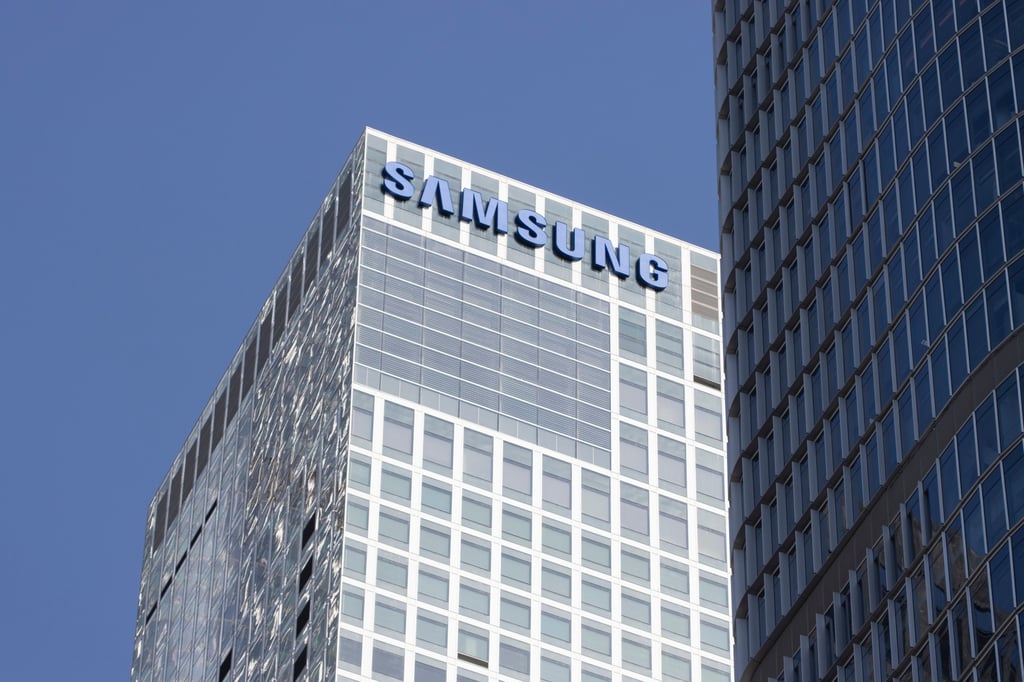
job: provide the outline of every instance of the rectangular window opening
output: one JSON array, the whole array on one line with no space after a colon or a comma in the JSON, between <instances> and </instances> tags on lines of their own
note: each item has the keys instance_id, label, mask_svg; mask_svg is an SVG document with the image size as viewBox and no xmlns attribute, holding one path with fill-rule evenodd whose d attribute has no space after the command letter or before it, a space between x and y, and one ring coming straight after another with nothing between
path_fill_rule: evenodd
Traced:
<instances>
[{"instance_id":1,"label":"rectangular window opening","mask_svg":"<svg viewBox=\"0 0 1024 682\"><path fill-rule=\"evenodd\" d=\"M219 682L223 682L228 676L231 670L232 664L232 658L233 650L229 650L222 661L219 671L219 676L218 678Z\"/></svg>"},{"instance_id":2,"label":"rectangular window opening","mask_svg":"<svg viewBox=\"0 0 1024 682\"><path fill-rule=\"evenodd\" d=\"M315 510L309 519L303 530L302 537L302 548L304 549L314 534L316 529L317 517Z\"/></svg>"},{"instance_id":3,"label":"rectangular window opening","mask_svg":"<svg viewBox=\"0 0 1024 682\"><path fill-rule=\"evenodd\" d=\"M310 618L311 606L311 602L307 601L299 613L296 620L296 638L300 635L308 623Z\"/></svg>"},{"instance_id":4,"label":"rectangular window opening","mask_svg":"<svg viewBox=\"0 0 1024 682\"><path fill-rule=\"evenodd\" d=\"M313 557L310 557L301 570L299 577L298 589L300 593L307 584L312 576L313 570Z\"/></svg>"},{"instance_id":5,"label":"rectangular window opening","mask_svg":"<svg viewBox=\"0 0 1024 682\"><path fill-rule=\"evenodd\" d=\"M307 665L308 657L308 643L302 650L296 659L293 668L293 681L298 679L304 671Z\"/></svg>"}]
</instances>

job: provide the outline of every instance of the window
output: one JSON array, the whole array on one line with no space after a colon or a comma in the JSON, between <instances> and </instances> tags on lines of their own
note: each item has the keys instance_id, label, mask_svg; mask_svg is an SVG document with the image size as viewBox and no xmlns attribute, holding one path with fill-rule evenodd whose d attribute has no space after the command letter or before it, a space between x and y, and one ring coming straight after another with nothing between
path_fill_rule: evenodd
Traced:
<instances>
[{"instance_id":1,"label":"window","mask_svg":"<svg viewBox=\"0 0 1024 682\"><path fill-rule=\"evenodd\" d=\"M638 362L642 364L646 363L646 320L644 315L623 307L619 309L619 350L621 356Z\"/></svg>"},{"instance_id":2,"label":"window","mask_svg":"<svg viewBox=\"0 0 1024 682\"><path fill-rule=\"evenodd\" d=\"M687 567L670 559L662 559L662 592L678 597L689 600L690 596L690 572Z\"/></svg>"},{"instance_id":3,"label":"window","mask_svg":"<svg viewBox=\"0 0 1024 682\"><path fill-rule=\"evenodd\" d=\"M651 667L651 648L649 643L638 641L627 636L623 636L622 641L622 657L624 666L631 669L643 672L650 671Z\"/></svg>"},{"instance_id":4,"label":"window","mask_svg":"<svg viewBox=\"0 0 1024 682\"><path fill-rule=\"evenodd\" d=\"M691 682L691 662L688 656L683 652L679 652L672 650L667 647L663 647L662 656L662 661L663 679L667 682Z\"/></svg>"},{"instance_id":5,"label":"window","mask_svg":"<svg viewBox=\"0 0 1024 682\"><path fill-rule=\"evenodd\" d=\"M378 679L382 676L394 679L401 680L404 678L404 658L402 653L389 650L379 646L375 646L373 650L372 669L375 674L373 678Z\"/></svg>"},{"instance_id":6,"label":"window","mask_svg":"<svg viewBox=\"0 0 1024 682\"><path fill-rule=\"evenodd\" d=\"M644 585L648 585L650 581L650 559L646 552L623 547L621 553L621 563L623 578L632 582Z\"/></svg>"},{"instance_id":7,"label":"window","mask_svg":"<svg viewBox=\"0 0 1024 682\"><path fill-rule=\"evenodd\" d=\"M476 542L464 537L462 541L461 550L461 566L465 569L472 570L478 573L489 574L490 570L490 546Z\"/></svg>"},{"instance_id":8,"label":"window","mask_svg":"<svg viewBox=\"0 0 1024 682\"><path fill-rule=\"evenodd\" d=\"M468 526L477 528L488 531L491 529L491 507L490 502L482 498L479 498L469 493L464 493L462 507L462 522Z\"/></svg>"},{"instance_id":9,"label":"window","mask_svg":"<svg viewBox=\"0 0 1024 682\"><path fill-rule=\"evenodd\" d=\"M530 660L529 647L525 645L520 646L512 640L502 637L500 642L499 651L499 666L501 671L506 673L521 674L516 677L528 676L530 672Z\"/></svg>"},{"instance_id":10,"label":"window","mask_svg":"<svg viewBox=\"0 0 1024 682\"><path fill-rule=\"evenodd\" d=\"M489 660L488 649L488 638L486 632L472 628L464 626L459 628L458 639L458 658L468 660L486 666Z\"/></svg>"},{"instance_id":11,"label":"window","mask_svg":"<svg viewBox=\"0 0 1024 682\"><path fill-rule=\"evenodd\" d=\"M408 462L412 462L413 428L414 413L411 409L386 401L384 413L383 453L387 456Z\"/></svg>"},{"instance_id":12,"label":"window","mask_svg":"<svg viewBox=\"0 0 1024 682\"><path fill-rule=\"evenodd\" d=\"M683 340L683 332L682 328L657 319L656 326L656 336L657 370L675 375L682 378L684 367Z\"/></svg>"},{"instance_id":13,"label":"window","mask_svg":"<svg viewBox=\"0 0 1024 682\"><path fill-rule=\"evenodd\" d=\"M418 595L420 599L443 606L447 606L449 602L449 580L447 576L439 575L421 568L419 575Z\"/></svg>"},{"instance_id":14,"label":"window","mask_svg":"<svg viewBox=\"0 0 1024 682\"><path fill-rule=\"evenodd\" d=\"M547 642L562 642L568 645L571 641L571 618L568 614L547 609L541 613L541 631L543 640Z\"/></svg>"},{"instance_id":15,"label":"window","mask_svg":"<svg viewBox=\"0 0 1024 682\"><path fill-rule=\"evenodd\" d=\"M690 639L690 619L689 614L684 608L674 606L667 604L662 604L661 619L662 632L665 637L674 641L688 643Z\"/></svg>"},{"instance_id":16,"label":"window","mask_svg":"<svg viewBox=\"0 0 1024 682\"><path fill-rule=\"evenodd\" d=\"M542 594L547 597L566 603L571 603L571 589L572 581L570 573L566 570L562 570L557 566L548 562L544 562L542 568Z\"/></svg>"},{"instance_id":17,"label":"window","mask_svg":"<svg viewBox=\"0 0 1024 682\"><path fill-rule=\"evenodd\" d=\"M346 542L346 546L344 552L345 575L355 577L364 577L366 569L366 550L350 543Z\"/></svg>"},{"instance_id":18,"label":"window","mask_svg":"<svg viewBox=\"0 0 1024 682\"><path fill-rule=\"evenodd\" d=\"M421 551L424 555L441 561L446 564L450 556L450 537L447 530L436 528L423 524L420 533L420 547Z\"/></svg>"},{"instance_id":19,"label":"window","mask_svg":"<svg viewBox=\"0 0 1024 682\"><path fill-rule=\"evenodd\" d=\"M711 663L706 662L702 662L701 667L701 672L702 680L709 682L729 682L731 678L729 672ZM869 654L871 649L865 649Z\"/></svg>"},{"instance_id":20,"label":"window","mask_svg":"<svg viewBox=\"0 0 1024 682\"><path fill-rule=\"evenodd\" d=\"M375 630L378 632L382 630L401 635L405 634L405 608L400 605L384 601L378 596L375 611Z\"/></svg>"},{"instance_id":21,"label":"window","mask_svg":"<svg viewBox=\"0 0 1024 682\"><path fill-rule=\"evenodd\" d=\"M620 470L623 475L646 482L648 478L648 432L624 422L620 426Z\"/></svg>"},{"instance_id":22,"label":"window","mask_svg":"<svg viewBox=\"0 0 1024 682\"><path fill-rule=\"evenodd\" d=\"M493 441L491 437L466 429L464 434L463 462L464 482L490 490L493 472Z\"/></svg>"},{"instance_id":23,"label":"window","mask_svg":"<svg viewBox=\"0 0 1024 682\"><path fill-rule=\"evenodd\" d=\"M406 561L397 556L388 554L379 550L377 564L377 574L378 584L389 585L398 588L403 594L407 586L408 578L408 565Z\"/></svg>"},{"instance_id":24,"label":"window","mask_svg":"<svg viewBox=\"0 0 1024 682\"><path fill-rule=\"evenodd\" d=\"M557 660L545 654L541 659L541 674L540 678L541 682L561 682L572 678L572 670L571 663L567 660Z\"/></svg>"},{"instance_id":25,"label":"window","mask_svg":"<svg viewBox=\"0 0 1024 682\"><path fill-rule=\"evenodd\" d=\"M508 593L503 593L501 598L500 607L500 617L502 626L510 626L520 628L527 634L529 634L530 624L530 606L528 600L521 599Z\"/></svg>"},{"instance_id":26,"label":"window","mask_svg":"<svg viewBox=\"0 0 1024 682\"><path fill-rule=\"evenodd\" d=\"M422 507L425 512L446 518L450 517L452 501L452 495L450 490L447 486L435 485L424 482L422 496Z\"/></svg>"},{"instance_id":27,"label":"window","mask_svg":"<svg viewBox=\"0 0 1024 682\"><path fill-rule=\"evenodd\" d=\"M532 520L528 512L522 513L515 508L508 505L504 505L502 515L502 538L508 540L529 546L532 544Z\"/></svg>"},{"instance_id":28,"label":"window","mask_svg":"<svg viewBox=\"0 0 1024 682\"><path fill-rule=\"evenodd\" d=\"M350 667L358 669L361 665L362 643L361 638L352 638L339 635L338 656L343 666Z\"/></svg>"},{"instance_id":29,"label":"window","mask_svg":"<svg viewBox=\"0 0 1024 682\"><path fill-rule=\"evenodd\" d=\"M503 447L504 452L503 463L503 491L514 499L531 503L532 497L532 452L524 448L506 442Z\"/></svg>"},{"instance_id":30,"label":"window","mask_svg":"<svg viewBox=\"0 0 1024 682\"><path fill-rule=\"evenodd\" d=\"M407 548L409 539L409 519L404 515L400 515L396 512L392 513L381 511L379 518L379 536L381 541L393 545L403 548Z\"/></svg>"},{"instance_id":31,"label":"window","mask_svg":"<svg viewBox=\"0 0 1024 682\"><path fill-rule=\"evenodd\" d=\"M619 385L620 411L622 415L646 423L647 419L647 376L645 372L625 365L619 365L620 380Z\"/></svg>"},{"instance_id":32,"label":"window","mask_svg":"<svg viewBox=\"0 0 1024 682\"><path fill-rule=\"evenodd\" d=\"M545 521L542 526L542 546L545 553L560 556L571 560L572 556L572 536L570 528L554 521Z\"/></svg>"},{"instance_id":33,"label":"window","mask_svg":"<svg viewBox=\"0 0 1024 682\"><path fill-rule=\"evenodd\" d=\"M611 657L611 635L607 626L594 623L584 620L581 630L581 635L583 650L591 654L596 654L600 657Z\"/></svg>"},{"instance_id":34,"label":"window","mask_svg":"<svg viewBox=\"0 0 1024 682\"><path fill-rule=\"evenodd\" d=\"M568 515L571 509L572 465L549 456L543 456L543 506L545 510Z\"/></svg>"},{"instance_id":35,"label":"window","mask_svg":"<svg viewBox=\"0 0 1024 682\"><path fill-rule=\"evenodd\" d=\"M649 627L651 622L651 608L649 598L638 593L630 592L624 589L621 596L622 617L624 621L643 627Z\"/></svg>"},{"instance_id":36,"label":"window","mask_svg":"<svg viewBox=\"0 0 1024 682\"><path fill-rule=\"evenodd\" d=\"M416 660L415 667L414 678L415 682L445 682L447 676L445 667L443 663L438 662L434 665L422 660Z\"/></svg>"},{"instance_id":37,"label":"window","mask_svg":"<svg viewBox=\"0 0 1024 682\"><path fill-rule=\"evenodd\" d=\"M720 345L717 339L713 339L694 332L693 337L694 366L693 371L695 380L710 386L719 387L721 379Z\"/></svg>"},{"instance_id":38,"label":"window","mask_svg":"<svg viewBox=\"0 0 1024 682\"><path fill-rule=\"evenodd\" d=\"M582 515L584 523L606 530L610 528L610 479L606 476L583 468L582 473Z\"/></svg>"},{"instance_id":39,"label":"window","mask_svg":"<svg viewBox=\"0 0 1024 682\"><path fill-rule=\"evenodd\" d=\"M658 473L660 485L667 490L686 495L686 448L684 444L659 434L658 439Z\"/></svg>"},{"instance_id":40,"label":"window","mask_svg":"<svg viewBox=\"0 0 1024 682\"><path fill-rule=\"evenodd\" d=\"M581 595L583 608L594 613L605 615L610 615L611 611L611 589L610 584L600 579L588 576L583 578L581 582Z\"/></svg>"},{"instance_id":41,"label":"window","mask_svg":"<svg viewBox=\"0 0 1024 682\"><path fill-rule=\"evenodd\" d=\"M372 449L373 420L374 402L373 397L355 390L353 396L352 410L351 439L354 444L367 449Z\"/></svg>"},{"instance_id":42,"label":"window","mask_svg":"<svg viewBox=\"0 0 1024 682\"><path fill-rule=\"evenodd\" d=\"M698 581L700 604L707 607L726 613L728 612L728 587L725 579L702 573L699 577Z\"/></svg>"},{"instance_id":43,"label":"window","mask_svg":"<svg viewBox=\"0 0 1024 682\"><path fill-rule=\"evenodd\" d=\"M364 607L365 599L362 591L354 588L347 588L343 590L341 610L343 618L346 622L352 623L358 625L362 625L363 621Z\"/></svg>"},{"instance_id":44,"label":"window","mask_svg":"<svg viewBox=\"0 0 1024 682\"><path fill-rule=\"evenodd\" d=\"M231 669L232 663L232 658L233 650L230 649L222 661L219 669L218 680L219 682L223 682L227 677Z\"/></svg>"},{"instance_id":45,"label":"window","mask_svg":"<svg viewBox=\"0 0 1024 682\"><path fill-rule=\"evenodd\" d=\"M726 548L725 517L703 510L698 510L698 549L701 562L714 567L724 569L726 565Z\"/></svg>"},{"instance_id":46,"label":"window","mask_svg":"<svg viewBox=\"0 0 1024 682\"><path fill-rule=\"evenodd\" d=\"M416 643L436 651L444 651L447 647L447 623L442 616L432 617L432 615L426 613L421 609L420 614L416 622Z\"/></svg>"},{"instance_id":47,"label":"window","mask_svg":"<svg viewBox=\"0 0 1024 682\"><path fill-rule=\"evenodd\" d=\"M722 447L722 415L721 398L695 389L694 395L695 435L697 441L708 445Z\"/></svg>"},{"instance_id":48,"label":"window","mask_svg":"<svg viewBox=\"0 0 1024 682\"><path fill-rule=\"evenodd\" d=\"M529 556L524 554L507 550L502 553L502 577L529 589L531 582L531 566Z\"/></svg>"},{"instance_id":49,"label":"window","mask_svg":"<svg viewBox=\"0 0 1024 682\"><path fill-rule=\"evenodd\" d=\"M661 548L670 551L686 556L688 545L687 509L685 504L671 499L663 495L659 499L660 516L659 520Z\"/></svg>"},{"instance_id":50,"label":"window","mask_svg":"<svg viewBox=\"0 0 1024 682\"><path fill-rule=\"evenodd\" d=\"M621 531L624 536L645 541L649 536L649 518L648 507L649 503L647 490L624 483L621 483Z\"/></svg>"},{"instance_id":51,"label":"window","mask_svg":"<svg viewBox=\"0 0 1024 682\"><path fill-rule=\"evenodd\" d=\"M450 473L452 467L454 432L454 425L426 414L424 418L423 464L425 469L446 473Z\"/></svg>"},{"instance_id":52,"label":"window","mask_svg":"<svg viewBox=\"0 0 1024 682\"><path fill-rule=\"evenodd\" d=\"M302 649L295 661L293 667L293 680L297 680L305 669L308 661L308 644L302 647Z\"/></svg>"},{"instance_id":53,"label":"window","mask_svg":"<svg viewBox=\"0 0 1024 682\"><path fill-rule=\"evenodd\" d=\"M369 460L354 454L349 457L349 485L353 488L369 492L371 483L371 465Z\"/></svg>"},{"instance_id":54,"label":"window","mask_svg":"<svg viewBox=\"0 0 1024 682\"><path fill-rule=\"evenodd\" d=\"M728 655L730 636L728 627L726 623L717 621L713 621L701 618L700 628L701 634L701 645L712 649L721 655Z\"/></svg>"},{"instance_id":55,"label":"window","mask_svg":"<svg viewBox=\"0 0 1024 682\"><path fill-rule=\"evenodd\" d=\"M657 381L658 419L658 428L680 435L685 435L685 388L681 385L659 376Z\"/></svg>"},{"instance_id":56,"label":"window","mask_svg":"<svg viewBox=\"0 0 1024 682\"><path fill-rule=\"evenodd\" d=\"M724 461L722 457L710 452L698 449L696 455L696 472L697 494L698 500L724 509L725 496Z\"/></svg>"},{"instance_id":57,"label":"window","mask_svg":"<svg viewBox=\"0 0 1024 682\"><path fill-rule=\"evenodd\" d=\"M368 504L352 496L348 501L347 520L347 524L350 529L361 531L360 535L364 535L368 532L369 514Z\"/></svg>"},{"instance_id":58,"label":"window","mask_svg":"<svg viewBox=\"0 0 1024 682\"><path fill-rule=\"evenodd\" d=\"M296 637L300 636L305 629L309 622L311 611L311 602L308 598L302 607L296 617L296 622L295 635Z\"/></svg>"},{"instance_id":59,"label":"window","mask_svg":"<svg viewBox=\"0 0 1024 682\"><path fill-rule=\"evenodd\" d=\"M482 617L485 622L490 613L490 596L486 586L477 584L470 584L463 582L460 586L459 613L463 615L469 615L473 617Z\"/></svg>"},{"instance_id":60,"label":"window","mask_svg":"<svg viewBox=\"0 0 1024 682\"><path fill-rule=\"evenodd\" d=\"M410 475L401 470L385 465L382 470L381 481L381 495L386 499L401 502L408 503L411 498L411 479Z\"/></svg>"},{"instance_id":61,"label":"window","mask_svg":"<svg viewBox=\"0 0 1024 682\"><path fill-rule=\"evenodd\" d=\"M600 569L606 572L610 571L611 555L610 548L608 541L596 536L584 534L581 542L583 565L592 568Z\"/></svg>"}]
</instances>

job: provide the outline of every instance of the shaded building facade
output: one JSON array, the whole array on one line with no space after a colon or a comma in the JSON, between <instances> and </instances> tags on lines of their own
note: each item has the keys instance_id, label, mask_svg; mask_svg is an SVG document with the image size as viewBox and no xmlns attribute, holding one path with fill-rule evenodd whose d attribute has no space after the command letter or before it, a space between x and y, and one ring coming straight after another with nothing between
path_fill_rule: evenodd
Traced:
<instances>
[{"instance_id":1,"label":"shaded building facade","mask_svg":"<svg viewBox=\"0 0 1024 682\"><path fill-rule=\"evenodd\" d=\"M1020 115L1024 101L1024 3L967 0L751 2L719 0L714 8L722 259L737 680L1021 680L1020 605L1024 603L1024 472L1020 395L1024 357L1024 231Z\"/></svg>"},{"instance_id":2,"label":"shaded building facade","mask_svg":"<svg viewBox=\"0 0 1024 682\"><path fill-rule=\"evenodd\" d=\"M588 680L728 680L731 676L718 258L715 254L383 133L365 131L154 497L149 511L132 680Z\"/></svg>"}]
</instances>

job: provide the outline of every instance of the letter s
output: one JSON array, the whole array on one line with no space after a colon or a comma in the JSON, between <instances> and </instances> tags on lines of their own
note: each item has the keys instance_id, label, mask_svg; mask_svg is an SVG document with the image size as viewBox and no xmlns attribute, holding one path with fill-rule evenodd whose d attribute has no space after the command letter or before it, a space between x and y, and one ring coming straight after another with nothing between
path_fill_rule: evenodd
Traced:
<instances>
[{"instance_id":1,"label":"letter s","mask_svg":"<svg viewBox=\"0 0 1024 682\"><path fill-rule=\"evenodd\" d=\"M415 177L413 171L401 163L392 161L385 164L382 174L384 180L382 184L382 189L397 199L403 201L412 198L414 192L414 188L411 182Z\"/></svg>"},{"instance_id":2,"label":"letter s","mask_svg":"<svg viewBox=\"0 0 1024 682\"><path fill-rule=\"evenodd\" d=\"M515 234L516 239L525 245L535 249L546 245L546 235L543 230L547 224L544 218L536 212L526 209L522 209L517 214L515 220L517 227Z\"/></svg>"}]
</instances>

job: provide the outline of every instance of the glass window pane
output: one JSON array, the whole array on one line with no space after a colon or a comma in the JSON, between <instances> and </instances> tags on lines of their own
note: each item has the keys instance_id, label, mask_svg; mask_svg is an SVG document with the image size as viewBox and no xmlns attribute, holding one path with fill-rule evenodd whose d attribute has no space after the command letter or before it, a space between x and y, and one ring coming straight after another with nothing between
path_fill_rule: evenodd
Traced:
<instances>
[{"instance_id":1,"label":"glass window pane","mask_svg":"<svg viewBox=\"0 0 1024 682\"><path fill-rule=\"evenodd\" d=\"M424 421L423 459L425 468L432 470L444 472L450 472L452 467L454 435L454 425L426 414Z\"/></svg>"},{"instance_id":2,"label":"glass window pane","mask_svg":"<svg viewBox=\"0 0 1024 682\"><path fill-rule=\"evenodd\" d=\"M405 461L411 462L412 458L414 413L411 409L386 401L384 413L383 451L385 455Z\"/></svg>"}]
</instances>

